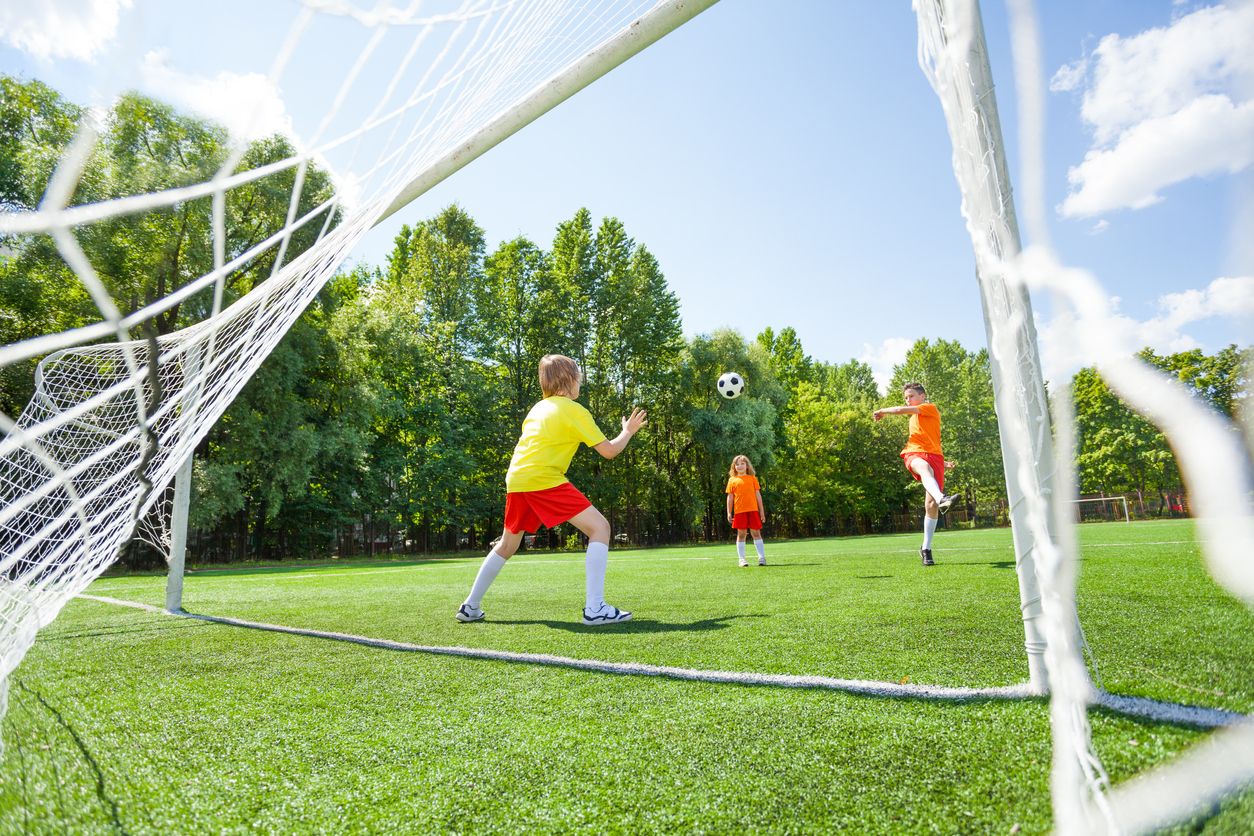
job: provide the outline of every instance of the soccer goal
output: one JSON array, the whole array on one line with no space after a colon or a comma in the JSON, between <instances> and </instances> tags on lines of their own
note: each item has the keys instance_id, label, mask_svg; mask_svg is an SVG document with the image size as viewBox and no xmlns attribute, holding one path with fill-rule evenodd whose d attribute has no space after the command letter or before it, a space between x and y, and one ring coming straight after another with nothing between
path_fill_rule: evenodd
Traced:
<instances>
[{"instance_id":1,"label":"soccer goal","mask_svg":"<svg viewBox=\"0 0 1254 836\"><path fill-rule=\"evenodd\" d=\"M1118 509L1118 503L1122 504L1123 515L1126 523L1131 521L1126 497L1120 496L1114 497L1102 497L1083 499L1076 499L1071 502L1076 505L1077 514L1076 521L1078 522L1082 521L1081 514L1082 510L1086 503L1099 505L1104 515L1108 513L1108 507L1114 505L1116 513Z\"/></svg>"},{"instance_id":2,"label":"soccer goal","mask_svg":"<svg viewBox=\"0 0 1254 836\"><path fill-rule=\"evenodd\" d=\"M91 187L110 128L103 106L84 110L36 205L0 213L0 233L12 258L53 251L63 279L77 283L98 309L97 321L35 336L0 348L0 368L36 361L34 395L20 417L0 416L0 689L30 647L38 631L116 559L122 546L137 537L171 555L168 607L179 610L192 451L369 228L707 7L715 0L526 0L504 3L475 0L374 8L311 1L299 3L263 84L272 90L296 73L338 73L314 132L299 148L281 144L268 159L250 159L246 143L238 143L213 171L182 172L152 191L115 194ZM120 290L104 274L91 238L134 234L134 227L194 215L203 228L206 271ZM271 230L259 240L241 244L226 226L233 212L276 192L282 195ZM115 55L112 96L135 84L146 69L140 55ZM204 311L198 323L164 334L156 325L181 307ZM316 192L311 184L317 170L329 171L335 188ZM233 281L251 270L250 282ZM258 105L253 121L267 116Z\"/></svg>"},{"instance_id":3,"label":"soccer goal","mask_svg":"<svg viewBox=\"0 0 1254 836\"><path fill-rule=\"evenodd\" d=\"M0 212L0 232L8 253L52 252L99 313L93 321L47 331L0 348L0 369L37 361L33 397L19 417L0 416L0 696L40 630L109 566L136 536L171 556L167 609L179 611L193 450L368 229L587 85L708 7L716 0L474 0L365 9L352 3L300 0L264 82L274 87L298 68L331 78L324 112L301 147L258 161L236 146L210 171L182 176L143 190L116 194L92 179L109 129L104 108L84 110L34 206ZM1141 833L1170 823L1254 775L1254 735L1249 724L1222 731L1163 773L1111 787L1088 740L1087 707L1101 698L1085 671L1075 604L1074 482L1069 478L1073 429L1065 386L1055 389L1052 414L1042 374L1029 291L1052 294L1056 305L1072 312L1073 338L1096 361L1109 385L1173 439L1187 481L1212 575L1235 596L1254 605L1254 522L1244 501L1251 488L1242 441L1162 375L1131 359L1137 347L1112 339L1106 296L1092 275L1063 266L1049 245L1042 185L1043 89L1037 26L1031 0L1009 0L1024 148L1023 205L1031 246L1023 249L977 0L913 0L919 24L919 60L945 111L984 310L1010 504L1029 681L1033 691L1050 694L1054 750L1052 789L1056 828L1063 833ZM165 286L151 281L119 293L92 247L93 235L106 236L194 210L204 226L205 268ZM244 245L229 234L227 221L246 201L277 190L282 195L274 229ZM102 106L144 71L143 57L120 55ZM176 332L157 327L181 305L203 311L197 322ZM332 172L328 194L312 186L318 172Z\"/></svg>"}]
</instances>

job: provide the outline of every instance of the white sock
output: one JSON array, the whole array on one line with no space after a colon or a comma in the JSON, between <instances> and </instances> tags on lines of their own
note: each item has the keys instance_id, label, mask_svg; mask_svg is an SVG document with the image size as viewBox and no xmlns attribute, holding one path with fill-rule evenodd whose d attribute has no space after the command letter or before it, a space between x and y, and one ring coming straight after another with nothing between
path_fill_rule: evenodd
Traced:
<instances>
[{"instance_id":1,"label":"white sock","mask_svg":"<svg viewBox=\"0 0 1254 836\"><path fill-rule=\"evenodd\" d=\"M745 559L746 555L746 544L744 540L737 540L737 551L741 560Z\"/></svg>"},{"instance_id":2,"label":"white sock","mask_svg":"<svg viewBox=\"0 0 1254 836\"><path fill-rule=\"evenodd\" d=\"M764 546L764 541L761 539L755 539L754 542L755 547L760 558L764 559L765 555Z\"/></svg>"},{"instance_id":3,"label":"white sock","mask_svg":"<svg viewBox=\"0 0 1254 836\"><path fill-rule=\"evenodd\" d=\"M930 549L933 537L938 523L938 519L924 516L924 534L923 549Z\"/></svg>"},{"instance_id":4,"label":"white sock","mask_svg":"<svg viewBox=\"0 0 1254 836\"><path fill-rule=\"evenodd\" d=\"M476 577L470 593L465 602L475 607L479 607L486 592L506 563L506 559L500 556L493 550L486 557Z\"/></svg>"},{"instance_id":5,"label":"white sock","mask_svg":"<svg viewBox=\"0 0 1254 836\"><path fill-rule=\"evenodd\" d=\"M933 474L926 472L920 475L922 484L929 495L931 495L936 502L941 502L943 494Z\"/></svg>"},{"instance_id":6,"label":"white sock","mask_svg":"<svg viewBox=\"0 0 1254 836\"><path fill-rule=\"evenodd\" d=\"M603 543L589 542L586 554L586 609L594 611L600 608L604 603L604 588L608 557L608 545Z\"/></svg>"}]
</instances>

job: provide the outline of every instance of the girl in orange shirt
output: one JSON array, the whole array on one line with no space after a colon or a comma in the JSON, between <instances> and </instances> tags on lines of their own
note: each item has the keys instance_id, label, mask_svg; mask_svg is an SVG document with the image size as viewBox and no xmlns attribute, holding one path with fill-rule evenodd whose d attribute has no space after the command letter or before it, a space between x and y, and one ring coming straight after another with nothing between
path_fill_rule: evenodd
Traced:
<instances>
[{"instance_id":1,"label":"girl in orange shirt","mask_svg":"<svg viewBox=\"0 0 1254 836\"><path fill-rule=\"evenodd\" d=\"M733 458L726 490L728 519L737 533L737 549L740 567L749 566L746 557L746 532L752 533L754 544L759 556L758 566L766 566L764 543L761 534L762 520L765 515L764 506L759 483L752 465L746 456L740 455Z\"/></svg>"}]
</instances>

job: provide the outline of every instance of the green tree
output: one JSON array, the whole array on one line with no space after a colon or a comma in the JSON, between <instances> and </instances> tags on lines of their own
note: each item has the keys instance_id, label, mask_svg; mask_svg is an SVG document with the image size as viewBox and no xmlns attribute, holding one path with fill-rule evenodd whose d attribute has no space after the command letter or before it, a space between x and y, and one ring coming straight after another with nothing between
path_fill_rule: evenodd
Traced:
<instances>
[{"instance_id":1,"label":"green tree","mask_svg":"<svg viewBox=\"0 0 1254 836\"><path fill-rule=\"evenodd\" d=\"M1127 407L1109 388L1094 368L1085 368L1076 373L1071 382L1076 424L1076 463L1079 473L1080 493L1109 493L1136 492L1144 514L1144 495L1147 490L1157 490L1179 483L1178 469L1166 438L1148 421Z\"/></svg>"},{"instance_id":2,"label":"green tree","mask_svg":"<svg viewBox=\"0 0 1254 836\"><path fill-rule=\"evenodd\" d=\"M1079 370L1072 380L1072 394L1076 418L1078 479L1081 492L1137 493L1142 514L1146 513L1144 499L1147 492L1158 492L1161 508L1165 502L1165 492L1177 488L1181 482L1179 468L1168 440L1154 425L1124 404L1103 381L1095 368ZM1160 356L1148 347L1137 354L1141 359L1165 372L1175 375L1192 395L1228 419L1232 419L1240 399L1247 396L1248 382L1246 371L1249 353L1231 345L1208 356L1199 349Z\"/></svg>"},{"instance_id":3,"label":"green tree","mask_svg":"<svg viewBox=\"0 0 1254 836\"><path fill-rule=\"evenodd\" d=\"M176 188L209 180L226 161L232 143L225 129L138 94L128 93L120 97L104 121L106 127L88 161L70 203L75 205ZM182 288L213 269L212 208L209 196L143 212L129 213L75 228L74 236L119 309L128 314ZM83 111L40 82L27 82L0 76L0 198L15 208L35 209ZM0 327L7 342L99 321L102 316L48 235L9 235L2 243L8 253L0 262ZM291 167L231 190L227 195L224 244L227 262L242 259L226 281L227 302L250 290L276 268L278 246L248 254L284 227L297 174ZM145 330L162 335L204 318L212 305L212 290L207 289L154 315ZM248 145L238 170L258 168L295 155L288 140L276 136ZM304 214L328 202L334 190L328 173L311 164L305 175L297 212ZM34 361L4 370L3 407L12 413L30 396ZM325 227L316 221L293 231L285 255L295 257L313 244Z\"/></svg>"}]
</instances>

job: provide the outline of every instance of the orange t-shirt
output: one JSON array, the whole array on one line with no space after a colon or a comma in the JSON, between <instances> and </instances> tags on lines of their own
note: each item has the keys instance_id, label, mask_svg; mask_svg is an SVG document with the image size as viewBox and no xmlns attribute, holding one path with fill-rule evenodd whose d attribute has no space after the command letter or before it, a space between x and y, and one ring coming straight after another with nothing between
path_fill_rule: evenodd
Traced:
<instances>
[{"instance_id":1,"label":"orange t-shirt","mask_svg":"<svg viewBox=\"0 0 1254 836\"><path fill-rule=\"evenodd\" d=\"M918 452L942 455L941 440L941 422L938 408L933 403L924 403L919 406L919 414L910 414L909 423L909 435L907 444L902 453Z\"/></svg>"},{"instance_id":2,"label":"orange t-shirt","mask_svg":"<svg viewBox=\"0 0 1254 836\"><path fill-rule=\"evenodd\" d=\"M756 492L761 488L756 476L747 473L743 476L731 476L727 485L726 493L733 496L733 514L758 510Z\"/></svg>"}]
</instances>

